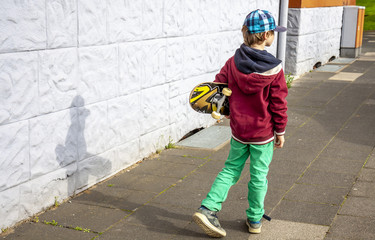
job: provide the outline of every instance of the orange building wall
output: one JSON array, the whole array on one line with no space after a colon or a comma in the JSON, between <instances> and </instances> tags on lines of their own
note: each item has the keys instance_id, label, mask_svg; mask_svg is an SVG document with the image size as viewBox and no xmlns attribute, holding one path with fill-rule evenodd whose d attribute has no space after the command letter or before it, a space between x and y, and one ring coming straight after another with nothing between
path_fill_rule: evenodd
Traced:
<instances>
[{"instance_id":1,"label":"orange building wall","mask_svg":"<svg viewBox=\"0 0 375 240\"><path fill-rule=\"evenodd\" d=\"M339 6L350 5L356 5L356 0L289 0L289 8L306 8L325 7Z\"/></svg>"},{"instance_id":2,"label":"orange building wall","mask_svg":"<svg viewBox=\"0 0 375 240\"><path fill-rule=\"evenodd\" d=\"M358 11L357 28L356 38L355 47L357 48L362 46L363 32L364 21L365 9L361 9L361 7Z\"/></svg>"}]
</instances>

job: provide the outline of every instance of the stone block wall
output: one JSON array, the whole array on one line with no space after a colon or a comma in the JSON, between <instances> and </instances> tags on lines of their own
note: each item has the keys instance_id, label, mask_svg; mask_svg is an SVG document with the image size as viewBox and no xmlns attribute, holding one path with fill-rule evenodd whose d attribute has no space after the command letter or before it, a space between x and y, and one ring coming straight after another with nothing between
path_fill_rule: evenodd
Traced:
<instances>
[{"instance_id":1,"label":"stone block wall","mask_svg":"<svg viewBox=\"0 0 375 240\"><path fill-rule=\"evenodd\" d=\"M338 7L297 8L290 8L288 14L288 26L286 51L285 70L286 74L300 75L313 69L313 67L318 61L325 65L331 57L338 57L340 53L340 47L343 7Z\"/></svg>"},{"instance_id":2,"label":"stone block wall","mask_svg":"<svg viewBox=\"0 0 375 240\"><path fill-rule=\"evenodd\" d=\"M0 214L0 228L6 228L41 211L46 208L81 191L131 165L166 145L170 141L177 141L188 132L196 128L213 124L211 117L196 113L190 109L187 101L190 90L198 83L213 80L216 73L242 42L241 26L248 11L258 8L269 9L277 15L278 5L270 0L148 0L129 1L125 0L4 0L0 5ZM269 50L275 54L275 46Z\"/></svg>"}]
</instances>

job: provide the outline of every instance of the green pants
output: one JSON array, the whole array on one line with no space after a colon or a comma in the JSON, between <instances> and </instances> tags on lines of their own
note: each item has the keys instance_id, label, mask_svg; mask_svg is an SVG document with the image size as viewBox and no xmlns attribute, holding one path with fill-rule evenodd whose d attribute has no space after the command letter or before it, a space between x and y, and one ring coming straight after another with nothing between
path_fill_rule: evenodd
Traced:
<instances>
[{"instance_id":1,"label":"green pants","mask_svg":"<svg viewBox=\"0 0 375 240\"><path fill-rule=\"evenodd\" d=\"M246 215L250 221L259 221L262 217L264 213L264 201L267 190L267 176L269 168L269 165L272 159L274 146L273 142L263 145L249 145L243 144L231 138L231 147L228 158L225 163L225 166L216 178L206 198L202 201L202 205L213 211L221 211L222 203L226 200L230 187L237 183L241 175L241 173L248 158L250 155L250 177L251 179L248 184L248 197L249 207L246 211Z\"/></svg>"}]
</instances>

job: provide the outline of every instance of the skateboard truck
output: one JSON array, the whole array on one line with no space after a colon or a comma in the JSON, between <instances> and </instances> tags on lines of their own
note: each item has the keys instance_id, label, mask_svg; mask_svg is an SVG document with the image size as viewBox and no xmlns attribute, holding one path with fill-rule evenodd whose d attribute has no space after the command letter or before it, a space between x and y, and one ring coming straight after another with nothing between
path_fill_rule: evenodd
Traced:
<instances>
[{"instance_id":1,"label":"skateboard truck","mask_svg":"<svg viewBox=\"0 0 375 240\"><path fill-rule=\"evenodd\" d=\"M220 110L222 107L226 98L227 97L231 96L232 92L229 88L223 88L222 93L220 94L218 94L213 98L212 103L216 105L216 110L211 113L211 115L214 119L219 120L221 117Z\"/></svg>"}]
</instances>

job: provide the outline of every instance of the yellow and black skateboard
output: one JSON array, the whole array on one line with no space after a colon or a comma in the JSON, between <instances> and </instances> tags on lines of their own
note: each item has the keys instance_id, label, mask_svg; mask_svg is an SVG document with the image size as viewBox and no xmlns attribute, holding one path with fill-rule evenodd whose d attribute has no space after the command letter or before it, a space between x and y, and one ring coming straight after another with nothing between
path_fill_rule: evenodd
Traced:
<instances>
[{"instance_id":1,"label":"yellow and black skateboard","mask_svg":"<svg viewBox=\"0 0 375 240\"><path fill-rule=\"evenodd\" d=\"M193 109L198 112L201 113L211 114L212 117L216 119L220 119L222 114L226 116L229 115L229 97L232 92L228 87L228 85L224 83L209 82L205 82L196 86L191 92L189 99L190 104Z\"/></svg>"}]
</instances>

